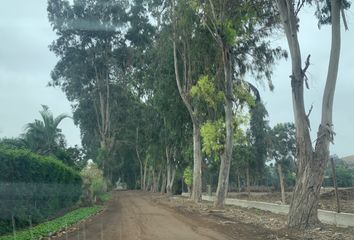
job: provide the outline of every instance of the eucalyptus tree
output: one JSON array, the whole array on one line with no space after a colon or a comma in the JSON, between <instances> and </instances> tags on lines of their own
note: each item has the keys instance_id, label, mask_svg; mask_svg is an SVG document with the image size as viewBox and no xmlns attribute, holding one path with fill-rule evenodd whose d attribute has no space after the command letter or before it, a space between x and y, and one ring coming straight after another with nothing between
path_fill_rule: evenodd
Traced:
<instances>
[{"instance_id":1,"label":"eucalyptus tree","mask_svg":"<svg viewBox=\"0 0 354 240\"><path fill-rule=\"evenodd\" d=\"M232 122L234 111L234 101L233 86L235 82L243 80L246 72L253 74L258 81L263 78L267 78L270 88L272 88L271 80L272 66L276 58L286 55L280 48L273 49L270 45L269 38L275 29L277 21L272 14L273 6L272 1L234 1L228 0L218 1L210 0L208 1L192 1L196 12L199 16L202 24L210 33L213 38L218 50L219 54L218 60L223 69L223 74L221 86L224 93L224 106L226 138L221 157L221 161L216 199L214 205L223 208L228 187L233 145L233 126Z\"/></svg>"},{"instance_id":2,"label":"eucalyptus tree","mask_svg":"<svg viewBox=\"0 0 354 240\"><path fill-rule=\"evenodd\" d=\"M284 179L283 173L285 169L283 168L290 164L295 162L296 146L295 136L296 132L295 131L295 127L293 123L279 123L272 128L269 133L271 141L271 145L269 151L271 159L272 158L275 160L278 173L281 190L282 203L286 205Z\"/></svg>"},{"instance_id":3,"label":"eucalyptus tree","mask_svg":"<svg viewBox=\"0 0 354 240\"><path fill-rule=\"evenodd\" d=\"M249 143L252 149L252 156L249 161L249 166L252 170L253 175L259 177L259 179L263 176L263 172L267 156L268 146L268 138L269 140L268 133L269 127L267 119L268 113L265 107L260 98L258 98L254 103L250 105L249 109L250 119L250 125L249 129L247 133Z\"/></svg>"},{"instance_id":4,"label":"eucalyptus tree","mask_svg":"<svg viewBox=\"0 0 354 240\"><path fill-rule=\"evenodd\" d=\"M304 1L286 0L277 0L278 12L281 18L282 25L287 41L290 52L292 67L292 73L290 77L291 83L294 116L296 131L297 160L298 164L297 179L289 211L288 223L290 227L303 228L315 225L319 222L317 213L320 191L324 175L324 170L329 158L329 145L333 140L334 136L332 116L333 116L333 103L339 65L341 42L341 16L345 20L344 10L350 7L349 1L343 0L320 0L316 1L308 0ZM325 88L323 94L321 120L317 133L316 143L314 147L310 136L309 113L305 111L304 90L304 86L308 87L306 72L310 65L310 56L309 54L303 66L302 61L302 57L300 43L298 36L301 20L298 15L302 7L312 3L316 3L317 7L316 15L319 19L319 25L324 24L331 24L331 33L332 41L330 51L330 56Z\"/></svg>"},{"instance_id":5,"label":"eucalyptus tree","mask_svg":"<svg viewBox=\"0 0 354 240\"><path fill-rule=\"evenodd\" d=\"M195 201L201 201L202 185L202 162L201 139L200 129L205 113L192 98L191 93L192 88L203 75L215 75L217 67L215 63L216 52L213 46L211 37L206 29L202 28L201 23L193 8L190 5L188 1L182 0L178 1L172 1L172 7L170 20L172 27L173 56L174 62L175 78L179 93L188 112L193 126L193 180L191 198Z\"/></svg>"},{"instance_id":6,"label":"eucalyptus tree","mask_svg":"<svg viewBox=\"0 0 354 240\"><path fill-rule=\"evenodd\" d=\"M125 10L127 6L124 1L108 0L99 0L95 1L77 0L73 2L65 0L48 0L48 13L49 19L54 31L58 37L50 46L50 50L54 52L59 59L52 73L52 85L61 87L66 94L69 100L75 103L79 103L84 98L89 98L93 100L92 104L95 114L96 131L98 134L100 147L102 151L110 152L115 137L111 126L111 89L113 84L122 80L124 63L120 57L126 46L125 45L123 29L127 23L127 15ZM105 160L104 159L102 166L104 171L105 167Z\"/></svg>"},{"instance_id":7,"label":"eucalyptus tree","mask_svg":"<svg viewBox=\"0 0 354 240\"><path fill-rule=\"evenodd\" d=\"M64 147L65 140L60 128L58 126L62 120L70 116L66 114L61 114L56 117L54 117L50 110L48 106L42 104L42 109L40 113L42 120L36 119L33 123L28 123L25 127L25 132L22 136L27 146L34 151L43 154L47 155L52 154L61 147Z\"/></svg>"},{"instance_id":8,"label":"eucalyptus tree","mask_svg":"<svg viewBox=\"0 0 354 240\"><path fill-rule=\"evenodd\" d=\"M188 112L184 106L176 85L173 53L172 48L172 43L170 39L171 28L168 24L160 27L159 31L155 34L155 40L150 46L146 53L147 59L143 74L144 74L144 80L140 85L145 92L145 98L155 113L155 115L159 115L163 123L159 128L153 129L160 134L160 138L163 140L160 145L164 150L165 161L161 164L162 172L157 175L162 177L162 187L159 191L171 194L174 181L178 168L184 160L183 154L184 150L189 144L190 137L188 137L191 123Z\"/></svg>"}]
</instances>

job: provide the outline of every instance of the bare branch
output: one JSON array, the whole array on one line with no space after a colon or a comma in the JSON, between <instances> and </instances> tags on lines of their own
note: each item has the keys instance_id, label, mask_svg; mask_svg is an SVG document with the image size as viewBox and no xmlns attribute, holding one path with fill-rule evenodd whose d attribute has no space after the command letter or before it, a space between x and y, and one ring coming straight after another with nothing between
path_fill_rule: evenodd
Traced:
<instances>
[{"instance_id":1,"label":"bare branch","mask_svg":"<svg viewBox=\"0 0 354 240\"><path fill-rule=\"evenodd\" d=\"M305 0L300 0L302 1L298 1L297 8L296 6L295 16L297 16L303 6L305 2Z\"/></svg>"},{"instance_id":2,"label":"bare branch","mask_svg":"<svg viewBox=\"0 0 354 240\"><path fill-rule=\"evenodd\" d=\"M305 116L309 117L313 109L313 104L312 104L307 115Z\"/></svg>"},{"instance_id":3,"label":"bare branch","mask_svg":"<svg viewBox=\"0 0 354 240\"><path fill-rule=\"evenodd\" d=\"M304 78L305 84L307 89L309 89L308 78L306 74L306 72L308 68L310 65L310 59L311 55L309 54L305 62L305 66L303 70L302 71L303 76Z\"/></svg>"},{"instance_id":4,"label":"bare branch","mask_svg":"<svg viewBox=\"0 0 354 240\"><path fill-rule=\"evenodd\" d=\"M346 31L348 31L349 30L347 22L345 13L343 7L341 9L341 13L344 26Z\"/></svg>"}]
</instances>

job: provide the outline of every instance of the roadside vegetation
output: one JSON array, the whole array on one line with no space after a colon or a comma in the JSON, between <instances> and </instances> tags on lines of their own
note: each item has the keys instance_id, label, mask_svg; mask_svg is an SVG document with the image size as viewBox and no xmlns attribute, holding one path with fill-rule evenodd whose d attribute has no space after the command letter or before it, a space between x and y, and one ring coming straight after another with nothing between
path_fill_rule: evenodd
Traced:
<instances>
[{"instance_id":1,"label":"roadside vegetation","mask_svg":"<svg viewBox=\"0 0 354 240\"><path fill-rule=\"evenodd\" d=\"M70 212L61 217L57 218L56 219L39 224L31 228L28 228L24 230L17 231L14 233L3 236L0 236L0 240L14 240L12 239L20 240L24 240L39 239L42 237L48 237L53 235L57 232L69 229L72 225L81 221L97 213L102 210L102 206L95 206L91 207L80 208Z\"/></svg>"},{"instance_id":2,"label":"roadside vegetation","mask_svg":"<svg viewBox=\"0 0 354 240\"><path fill-rule=\"evenodd\" d=\"M108 200L110 196L102 171L93 163L88 165L81 149L77 148L66 147L65 138L58 126L63 119L68 118L68 115L62 114L54 118L46 105L40 112L42 119L26 125L24 134L17 138L7 139L0 139L0 235L6 235L2 239L13 239L15 233L17 239L36 239L41 236L46 236L54 233L62 228L67 224L68 226L90 216L103 208L97 204L101 204Z\"/></svg>"},{"instance_id":3,"label":"roadside vegetation","mask_svg":"<svg viewBox=\"0 0 354 240\"><path fill-rule=\"evenodd\" d=\"M73 117L64 114L54 117L47 106L43 105L40 114L41 118L25 126L25 132L17 138L0 140L0 177L3 191L0 206L0 233L10 232L14 225L20 228L28 226L28 216L34 224L40 223L62 211L79 206L91 206L108 198L106 192L120 181L130 189L138 189L170 195L188 191L193 202L201 202L202 192L210 188L216 195L214 206L223 209L228 191L246 191L249 197L252 191L280 191L282 203L286 204L286 191L293 191L288 222L289 227L301 229L315 226L319 223L317 212L323 180L333 178L327 167L330 157L330 145L334 139L332 106L339 67L341 19L345 20L345 12L351 7L348 0L254 0L246 1L148 0L130 1L108 0L48 0L48 18L56 37L49 48L58 60L51 73L50 86L61 88L72 105ZM297 36L302 24L300 12L307 8L315 10L318 26L331 25L332 43L327 76L323 76L325 84L321 123L314 127L318 132L316 140L311 139L309 118L312 108L305 109L304 91L308 86L307 70L311 67L310 55L303 61L301 51L301 44ZM278 61L289 58L292 68L284 78L288 80L293 100L294 122L270 126L266 107L257 86L263 86L273 91L272 73ZM66 119L72 119L81 131L82 147L68 147L59 125ZM337 161L338 186L353 186L353 169ZM288 43L287 50L275 44L280 34ZM79 216L95 212L92 207L83 211Z\"/></svg>"}]
</instances>

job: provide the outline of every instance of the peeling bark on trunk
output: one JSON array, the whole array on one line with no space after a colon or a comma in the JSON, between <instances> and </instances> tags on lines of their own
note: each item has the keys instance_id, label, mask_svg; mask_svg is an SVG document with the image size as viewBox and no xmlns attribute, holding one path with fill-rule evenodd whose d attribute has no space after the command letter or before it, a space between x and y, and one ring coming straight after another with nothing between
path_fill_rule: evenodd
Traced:
<instances>
[{"instance_id":1,"label":"peeling bark on trunk","mask_svg":"<svg viewBox=\"0 0 354 240\"><path fill-rule=\"evenodd\" d=\"M284 181L282 170L282 167L280 163L278 163L277 166L278 173L280 185L281 193L281 198L282 204L286 204L285 192Z\"/></svg>"},{"instance_id":2,"label":"peeling bark on trunk","mask_svg":"<svg viewBox=\"0 0 354 240\"><path fill-rule=\"evenodd\" d=\"M227 195L228 189L230 168L231 164L233 144L233 114L232 110L233 104L233 85L232 81L231 64L231 60L229 51L227 47L223 47L223 62L224 66L225 86L224 93L225 91L225 103L224 107L225 111L226 138L223 152L221 156L221 162L219 171L218 186L217 185L216 199L214 203L215 207L223 208L225 203L225 199Z\"/></svg>"},{"instance_id":3,"label":"peeling bark on trunk","mask_svg":"<svg viewBox=\"0 0 354 240\"><path fill-rule=\"evenodd\" d=\"M301 59L301 53L297 33L297 21L292 1L282 0L277 0L277 4L288 43L292 62L292 74L291 79L293 106L296 130L296 137L298 166L297 179L290 207L288 219L288 226L298 228L305 228L313 226L319 223L317 212L321 187L324 175L324 170L329 158L329 144L333 137L332 126L332 113L334 92L337 78L340 49L340 17L341 1L335 0L331 0L332 38L331 53L326 83L322 105L322 114L321 123L318 130L315 149L313 148L309 132L309 121L305 111L304 96L304 89L305 73L302 68Z\"/></svg>"}]
</instances>

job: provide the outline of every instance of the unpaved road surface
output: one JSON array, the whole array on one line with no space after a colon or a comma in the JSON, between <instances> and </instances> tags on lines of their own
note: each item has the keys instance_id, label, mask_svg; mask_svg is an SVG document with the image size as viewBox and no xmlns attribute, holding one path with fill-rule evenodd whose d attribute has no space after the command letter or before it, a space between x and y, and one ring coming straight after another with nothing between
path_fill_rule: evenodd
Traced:
<instances>
[{"instance_id":1,"label":"unpaved road surface","mask_svg":"<svg viewBox=\"0 0 354 240\"><path fill-rule=\"evenodd\" d=\"M180 213L173 209L163 205L154 203L148 193L136 191L121 191L119 192L114 192L112 198L109 202L106 210L102 213L94 217L89 221L80 224L76 226L77 229L68 234L62 236L59 240L152 240L219 240L238 239L242 240L257 239L266 239L269 233L261 231L252 225L240 223L235 231L235 226L231 228L226 225L219 224L215 220L192 214Z\"/></svg>"}]
</instances>

